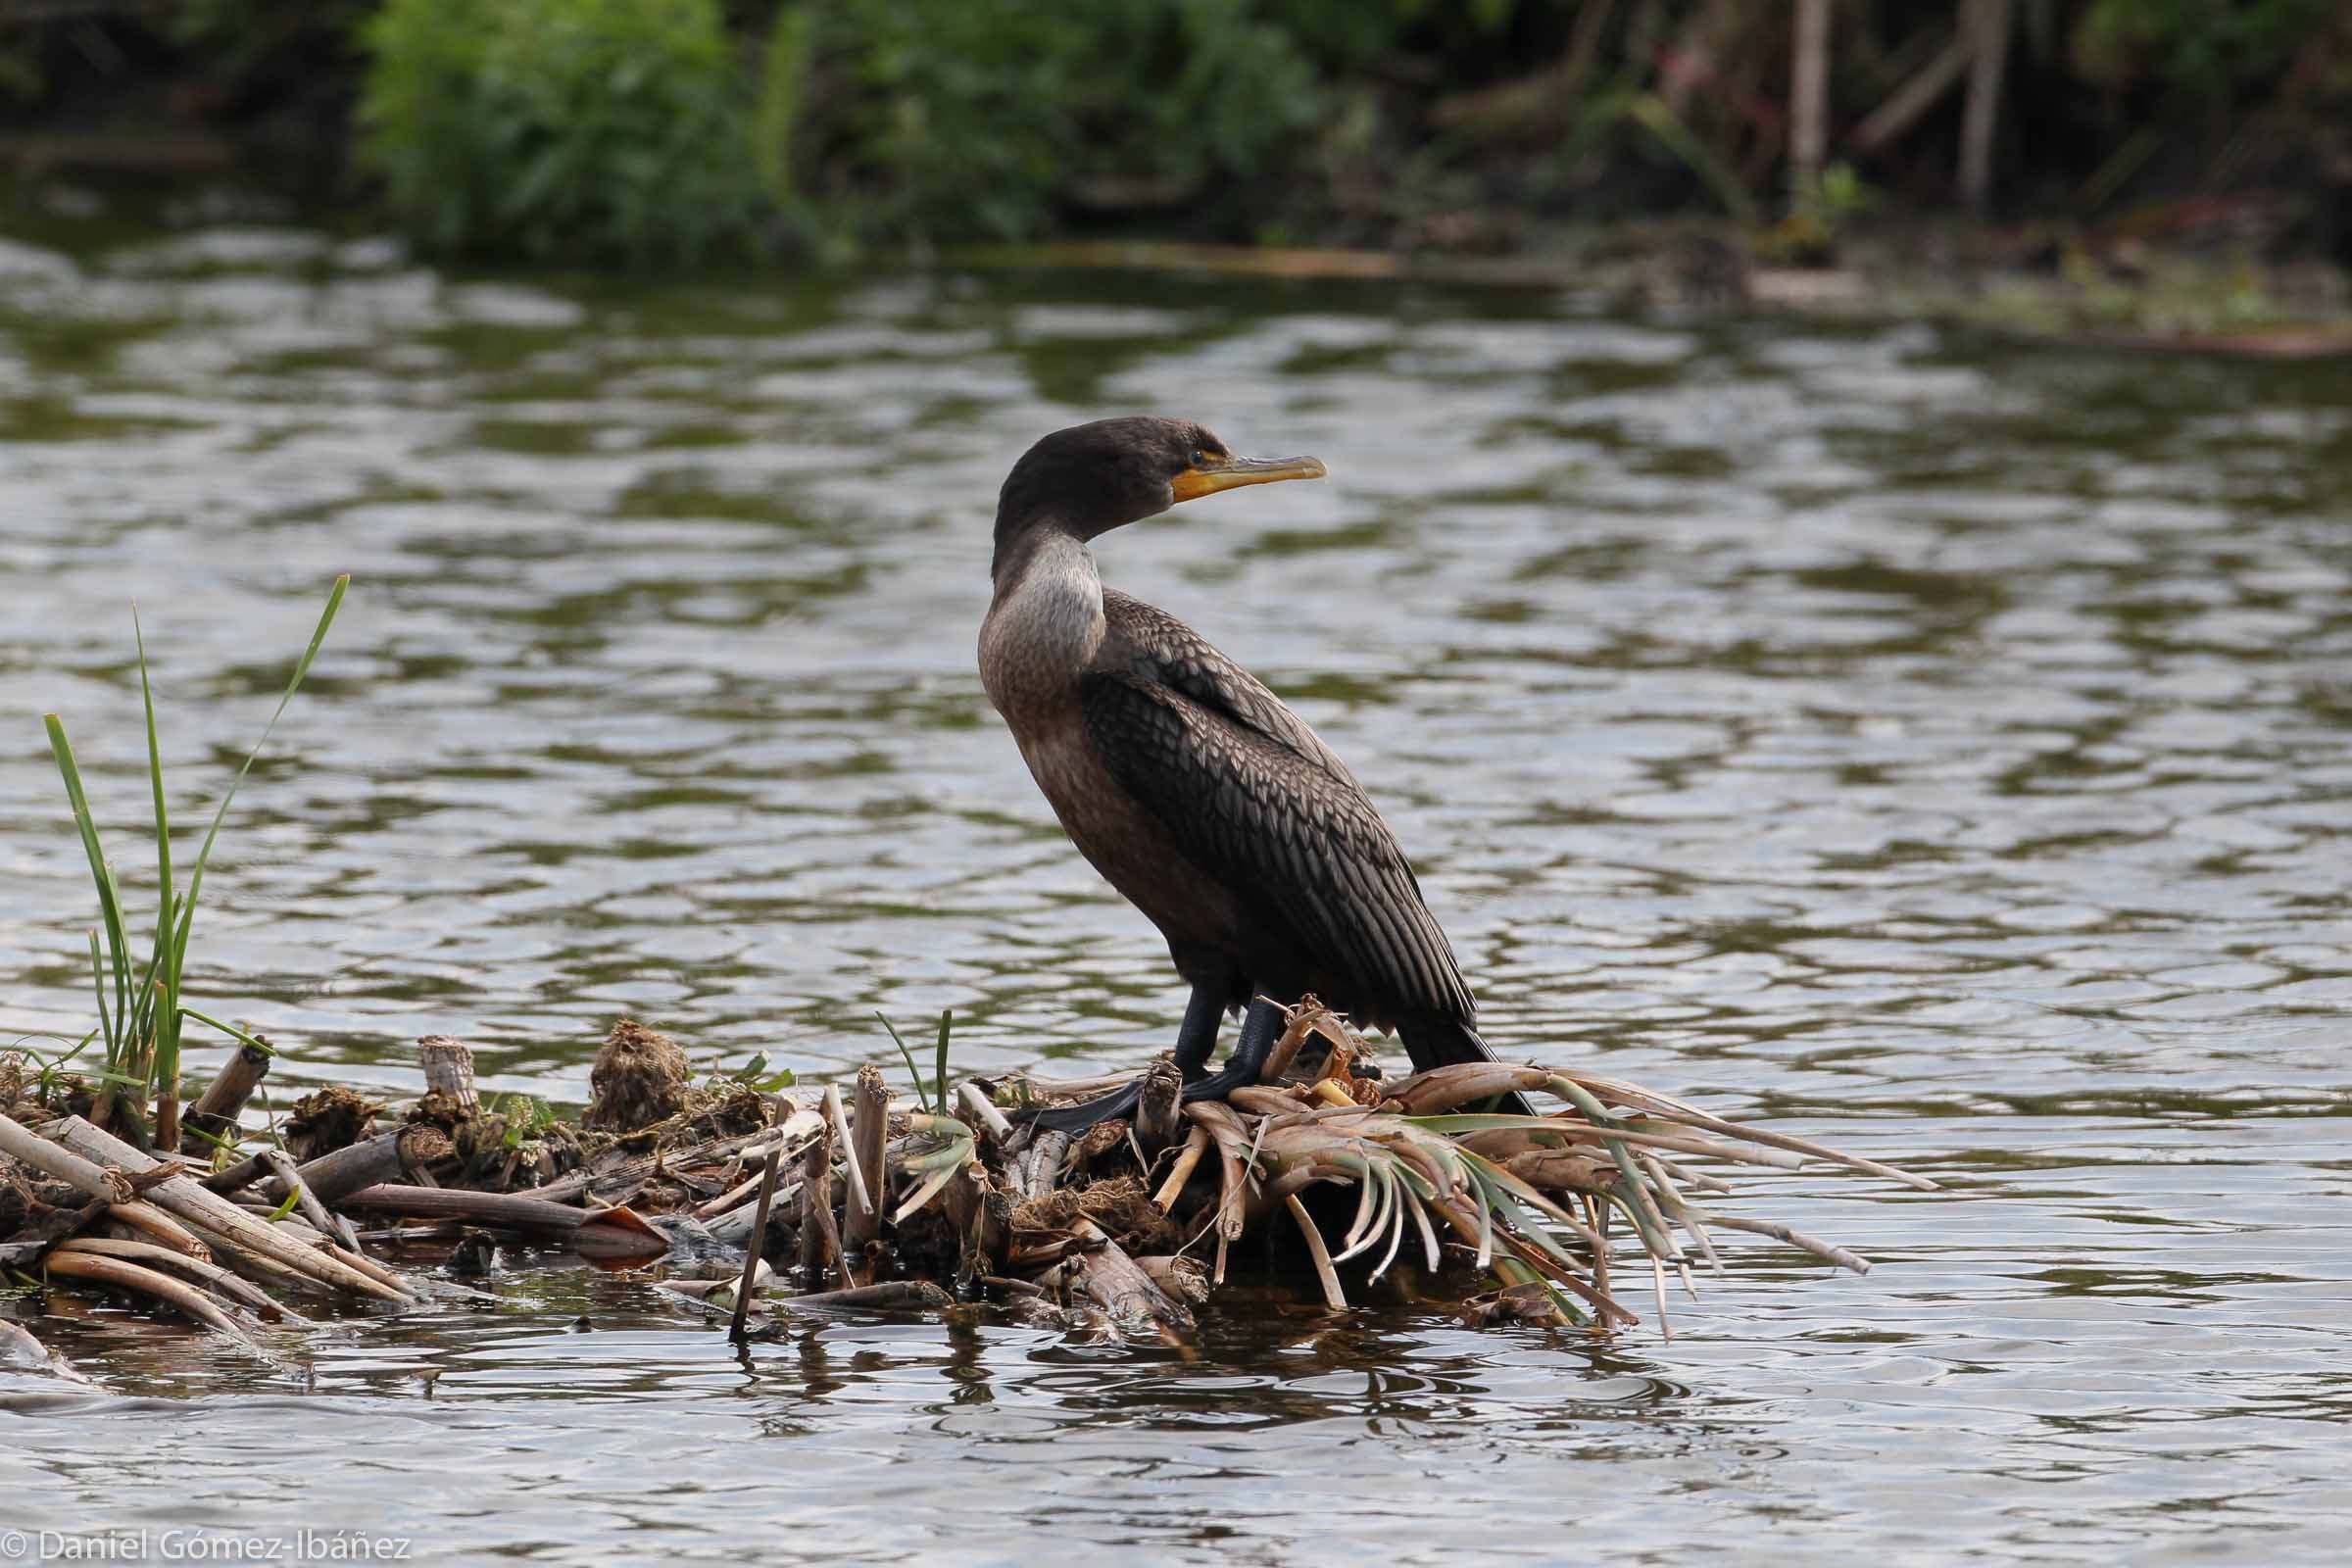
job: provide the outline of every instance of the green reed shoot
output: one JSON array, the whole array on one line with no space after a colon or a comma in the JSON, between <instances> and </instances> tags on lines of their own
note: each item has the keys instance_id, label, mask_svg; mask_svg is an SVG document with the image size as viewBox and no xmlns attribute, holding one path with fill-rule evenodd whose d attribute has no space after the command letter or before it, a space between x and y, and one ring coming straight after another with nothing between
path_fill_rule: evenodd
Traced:
<instances>
[{"instance_id":1,"label":"green reed shoot","mask_svg":"<svg viewBox=\"0 0 2352 1568\"><path fill-rule=\"evenodd\" d=\"M948 1063L953 1015L952 1009L943 1010L935 1042L935 1076L932 1088L928 1092L910 1050L889 1018L877 1009L876 1016L890 1036L906 1063L918 1104L940 1116L948 1116Z\"/></svg>"},{"instance_id":2,"label":"green reed shoot","mask_svg":"<svg viewBox=\"0 0 2352 1568\"><path fill-rule=\"evenodd\" d=\"M89 939L99 1023L91 1037L105 1041L105 1070L97 1075L109 1085L92 1119L103 1122L120 1087L130 1089L136 1102L155 1093L154 1142L168 1150L177 1147L177 1095L182 1025L186 1019L220 1027L181 1001L188 950L204 873L231 801L311 667L349 587L349 576L337 577L316 629L262 735L227 784L181 890L175 880L158 724L141 630L133 609L145 720L159 901L151 949L143 966L135 963L123 899L112 862L104 854L92 809L61 716L45 714L45 726L96 888L101 922Z\"/></svg>"}]
</instances>

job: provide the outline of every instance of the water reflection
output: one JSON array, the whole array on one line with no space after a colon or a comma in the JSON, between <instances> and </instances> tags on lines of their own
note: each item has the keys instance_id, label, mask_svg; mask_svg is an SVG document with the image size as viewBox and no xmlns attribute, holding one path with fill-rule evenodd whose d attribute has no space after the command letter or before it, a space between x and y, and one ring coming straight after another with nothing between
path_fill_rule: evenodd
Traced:
<instances>
[{"instance_id":1,"label":"water reflection","mask_svg":"<svg viewBox=\"0 0 2352 1568\"><path fill-rule=\"evenodd\" d=\"M1880 1260L1865 1281L1748 1246L1666 1342L1486 1331L1407 1305L1346 1319L1253 1296L1213 1316L1196 1354L1069 1341L993 1316L812 1322L739 1355L634 1277L521 1267L493 1279L494 1302L336 1329L255 1364L86 1301L66 1338L100 1392L0 1391L0 1482L44 1523L82 1528L113 1502L122 1451L223 1525L411 1520L449 1554L585 1559L619 1538L665 1555L1056 1557L1127 1545L1173 1558L1436 1557L1501 1516L1558 1522L1594 1553L1861 1547L1894 1558L2092 1559L2263 1547L2282 1561L2340 1539L2347 1393L2343 1012L2352 996L2351 704L2352 388L2322 368L2023 352L1912 328L1588 319L1548 298L1346 286L965 276L646 289L457 280L313 235L220 230L84 259L13 252L0 321L0 583L26 612L0 626L0 679L29 712L63 710L110 825L144 809L125 600L139 597L187 813L243 753L335 571L358 584L310 688L249 788L210 879L194 989L293 1047L291 1067L411 1091L410 1040L442 1029L477 1042L490 1089L579 1098L593 1042L622 1010L668 1024L716 1064L755 1053L821 1074L877 1054L876 1005L906 1022L954 1006L964 1068L1136 1059L1163 1045L1181 1001L1155 935L1067 851L985 703L971 664L995 485L1038 431L1109 411L1186 412L1239 442L1321 453L1335 479L1129 529L1102 550L1112 580L1179 612L1279 686L1359 769L1396 822L1508 1050L1575 1056L1939 1176L1940 1198L1759 1172L1760 1204ZM9 1030L81 1030L81 866L30 724L0 758L0 959ZM260 1471L237 1456L292 1449L333 1461Z\"/></svg>"}]
</instances>

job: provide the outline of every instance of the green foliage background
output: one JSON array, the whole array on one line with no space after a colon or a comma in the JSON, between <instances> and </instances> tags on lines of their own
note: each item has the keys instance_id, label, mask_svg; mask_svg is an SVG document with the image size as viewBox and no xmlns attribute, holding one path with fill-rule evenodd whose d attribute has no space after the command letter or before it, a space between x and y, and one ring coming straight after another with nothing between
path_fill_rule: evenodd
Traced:
<instances>
[{"instance_id":1,"label":"green foliage background","mask_svg":"<svg viewBox=\"0 0 2352 1568\"><path fill-rule=\"evenodd\" d=\"M324 165L338 199L382 200L414 238L435 251L656 266L783 251L844 259L873 248L1143 229L1177 237L1323 243L1510 244L1513 222L1688 209L1746 216L1781 210L1787 187L1789 4L1692 0L190 0L170 8L109 12L102 24L0 20L0 119L72 121L95 87L73 26L103 25L137 70L108 79L127 102L168 104ZM2343 0L2021 0L2002 108L2003 197L2012 209L2049 213L2271 181L2352 207L2352 7ZM1833 0L1832 122L1841 134L1909 78L1962 25L1962 0ZM1897 144L1859 161L1859 175L1899 208L1949 202L1959 93L1951 92Z\"/></svg>"},{"instance_id":2,"label":"green foliage background","mask_svg":"<svg viewBox=\"0 0 2352 1568\"><path fill-rule=\"evenodd\" d=\"M445 251L511 251L537 258L582 253L633 262L698 261L749 234L757 187L744 117L749 92L715 0L390 0L364 28L371 61L360 112L364 163L381 175L390 206L428 246Z\"/></svg>"}]
</instances>

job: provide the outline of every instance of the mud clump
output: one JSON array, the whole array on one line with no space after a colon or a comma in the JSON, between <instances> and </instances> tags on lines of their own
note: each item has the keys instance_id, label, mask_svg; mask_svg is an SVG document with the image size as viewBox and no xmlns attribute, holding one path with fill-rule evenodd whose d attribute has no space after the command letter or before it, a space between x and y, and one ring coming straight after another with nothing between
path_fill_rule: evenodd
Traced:
<instances>
[{"instance_id":1,"label":"mud clump","mask_svg":"<svg viewBox=\"0 0 2352 1568\"><path fill-rule=\"evenodd\" d=\"M692 1085L686 1053L669 1037L625 1018L615 1023L594 1061L591 1074L593 1101L581 1119L582 1127L626 1134L677 1115L688 1106Z\"/></svg>"},{"instance_id":2,"label":"mud clump","mask_svg":"<svg viewBox=\"0 0 2352 1568\"><path fill-rule=\"evenodd\" d=\"M387 1108L343 1086L329 1086L305 1097L294 1104L284 1128L284 1146L297 1161L308 1160L349 1147L366 1134L374 1118Z\"/></svg>"}]
</instances>

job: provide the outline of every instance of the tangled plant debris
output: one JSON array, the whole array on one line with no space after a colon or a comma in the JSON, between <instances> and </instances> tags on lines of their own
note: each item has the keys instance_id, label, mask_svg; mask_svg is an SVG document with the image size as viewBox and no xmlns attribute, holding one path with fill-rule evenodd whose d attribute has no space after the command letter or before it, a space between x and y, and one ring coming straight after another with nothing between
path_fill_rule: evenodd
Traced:
<instances>
[{"instance_id":1,"label":"tangled plant debris","mask_svg":"<svg viewBox=\"0 0 2352 1568\"><path fill-rule=\"evenodd\" d=\"M731 1317L738 1335L762 1334L797 1311L987 1305L1059 1329L1186 1338L1231 1277L1292 1274L1331 1310L1395 1299L1455 1301L1473 1323L1517 1320L1613 1330L1642 1322L1623 1284L1631 1257L1664 1326L1669 1276L1695 1292L1694 1263L1721 1268L1718 1232L1758 1235L1860 1273L1860 1256L1773 1221L1723 1212L1738 1169L1831 1166L1925 1190L1927 1179L1776 1132L1740 1125L1667 1095L1589 1073L1482 1062L1384 1080L1345 1021L1311 1002L1295 1010L1263 1082L1221 1102L1182 1102L1172 1063L1154 1064L1138 1114L1071 1136L1018 1125L1006 1111L1099 1090L1102 1084L974 1080L899 1098L872 1064L850 1085L764 1091L737 1079L684 1083L676 1044L630 1019L616 1023L598 1059L598 1096L575 1127L536 1107L484 1108L471 1084L471 1052L445 1036L421 1043L432 1086L416 1102L392 1109L328 1090L337 1116L309 1119L312 1156L217 1150L206 1168L150 1156L60 1108L59 1085L10 1071L0 1146L19 1213L0 1261L20 1276L136 1294L246 1344L261 1344L264 1320L301 1325L282 1298L311 1292L394 1309L455 1285L389 1265L369 1251L478 1270L501 1241L659 1273L680 1301ZM1558 1097L1566 1105L1549 1115L1494 1115L1477 1108L1507 1090ZM633 1125L621 1106L664 1105L668 1114Z\"/></svg>"}]
</instances>

